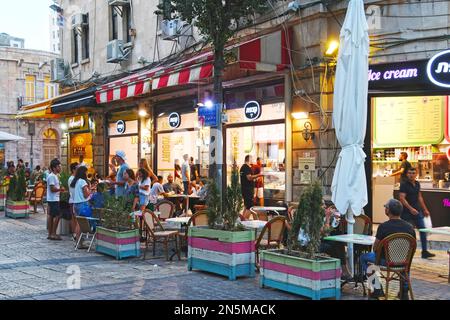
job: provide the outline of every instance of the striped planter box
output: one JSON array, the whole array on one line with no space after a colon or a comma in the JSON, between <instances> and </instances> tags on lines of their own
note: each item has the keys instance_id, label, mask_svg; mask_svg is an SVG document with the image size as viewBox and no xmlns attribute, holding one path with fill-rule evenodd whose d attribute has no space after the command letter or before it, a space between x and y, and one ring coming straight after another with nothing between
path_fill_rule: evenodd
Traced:
<instances>
[{"instance_id":1,"label":"striped planter box","mask_svg":"<svg viewBox=\"0 0 450 320\"><path fill-rule=\"evenodd\" d=\"M97 227L96 240L96 251L104 254L112 256L119 260L123 258L130 257L136 257L140 256L140 247L139 230L135 229L136 230L123 231L119 232L101 227Z\"/></svg>"},{"instance_id":2,"label":"striped planter box","mask_svg":"<svg viewBox=\"0 0 450 320\"><path fill-rule=\"evenodd\" d=\"M11 218L15 219L20 218L28 218L29 216L29 205L28 201L14 201L8 200L7 199L6 204L5 216Z\"/></svg>"},{"instance_id":3,"label":"striped planter box","mask_svg":"<svg viewBox=\"0 0 450 320\"><path fill-rule=\"evenodd\" d=\"M311 298L314 300L319 300L323 298L333 298L340 299L341 291L341 280L340 282L341 273L340 260L332 258L323 258L323 260L314 260L283 254L281 250L265 250L260 253L260 264L261 266L260 287L270 287Z\"/></svg>"},{"instance_id":4,"label":"striped planter box","mask_svg":"<svg viewBox=\"0 0 450 320\"><path fill-rule=\"evenodd\" d=\"M188 271L195 269L214 273L226 276L231 280L235 280L240 276L246 276L255 277L255 234L254 230L232 232L232 231L217 230L198 227L190 227L188 234Z\"/></svg>"},{"instance_id":5,"label":"striped planter box","mask_svg":"<svg viewBox=\"0 0 450 320\"><path fill-rule=\"evenodd\" d=\"M7 188L2 186L0 186L0 211L4 211L5 209L6 196L6 192Z\"/></svg>"}]
</instances>

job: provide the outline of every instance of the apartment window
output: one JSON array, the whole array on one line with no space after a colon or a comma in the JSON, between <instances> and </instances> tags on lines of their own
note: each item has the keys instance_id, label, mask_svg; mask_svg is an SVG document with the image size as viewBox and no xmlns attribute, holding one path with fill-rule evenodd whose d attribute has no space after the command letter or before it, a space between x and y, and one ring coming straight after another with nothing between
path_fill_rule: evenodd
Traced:
<instances>
[{"instance_id":1,"label":"apartment window","mask_svg":"<svg viewBox=\"0 0 450 320\"><path fill-rule=\"evenodd\" d=\"M89 14L84 14L85 18L82 18L83 22L79 22L72 26L72 63L79 63L80 56L82 60L89 59L89 24L87 23L89 20ZM59 48L59 43L58 46Z\"/></svg>"},{"instance_id":2,"label":"apartment window","mask_svg":"<svg viewBox=\"0 0 450 320\"><path fill-rule=\"evenodd\" d=\"M125 6L109 6L110 14L110 40L122 40L125 42L131 42L131 36L129 32L131 28L131 7L125 5Z\"/></svg>"},{"instance_id":3,"label":"apartment window","mask_svg":"<svg viewBox=\"0 0 450 320\"><path fill-rule=\"evenodd\" d=\"M82 51L82 60L88 59L89 57L89 26L87 25L83 27L83 30L81 35Z\"/></svg>"},{"instance_id":4,"label":"apartment window","mask_svg":"<svg viewBox=\"0 0 450 320\"><path fill-rule=\"evenodd\" d=\"M25 101L27 104L34 103L35 101L35 97L36 89L35 91L36 83L36 76L34 75L26 75L25 78Z\"/></svg>"},{"instance_id":5,"label":"apartment window","mask_svg":"<svg viewBox=\"0 0 450 320\"><path fill-rule=\"evenodd\" d=\"M73 29L72 32L72 63L78 63L79 61L78 57L79 57L78 49L79 47L79 35L76 29Z\"/></svg>"}]
</instances>

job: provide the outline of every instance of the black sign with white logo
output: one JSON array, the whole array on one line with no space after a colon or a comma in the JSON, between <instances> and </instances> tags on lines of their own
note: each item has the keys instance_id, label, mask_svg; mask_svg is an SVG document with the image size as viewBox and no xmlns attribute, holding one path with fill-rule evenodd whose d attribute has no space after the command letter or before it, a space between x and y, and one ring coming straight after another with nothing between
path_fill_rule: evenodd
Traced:
<instances>
[{"instance_id":1,"label":"black sign with white logo","mask_svg":"<svg viewBox=\"0 0 450 320\"><path fill-rule=\"evenodd\" d=\"M250 101L246 103L244 107L245 117L250 120L257 120L261 115L262 110L260 104L256 101Z\"/></svg>"},{"instance_id":2,"label":"black sign with white logo","mask_svg":"<svg viewBox=\"0 0 450 320\"><path fill-rule=\"evenodd\" d=\"M437 54L429 60L427 67L427 74L430 81L439 87L450 88L450 50L446 50Z\"/></svg>"},{"instance_id":3,"label":"black sign with white logo","mask_svg":"<svg viewBox=\"0 0 450 320\"><path fill-rule=\"evenodd\" d=\"M120 134L124 134L126 130L126 125L124 121L123 120L119 120L118 122L117 120L116 127L116 131Z\"/></svg>"},{"instance_id":4,"label":"black sign with white logo","mask_svg":"<svg viewBox=\"0 0 450 320\"><path fill-rule=\"evenodd\" d=\"M176 112L174 112L169 115L169 126L172 128L178 128L181 124L181 116Z\"/></svg>"}]
</instances>

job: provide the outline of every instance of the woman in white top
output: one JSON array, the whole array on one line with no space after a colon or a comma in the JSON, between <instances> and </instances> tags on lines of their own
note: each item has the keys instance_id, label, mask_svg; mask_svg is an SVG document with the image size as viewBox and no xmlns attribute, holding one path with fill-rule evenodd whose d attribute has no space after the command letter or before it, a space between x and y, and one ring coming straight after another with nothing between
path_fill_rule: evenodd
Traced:
<instances>
[{"instance_id":1,"label":"woman in white top","mask_svg":"<svg viewBox=\"0 0 450 320\"><path fill-rule=\"evenodd\" d=\"M142 169L139 169L137 175L137 179L139 183L139 207L141 211L144 211L147 206L149 202L150 189L151 183L148 172L144 169L140 168Z\"/></svg>"},{"instance_id":2,"label":"woman in white top","mask_svg":"<svg viewBox=\"0 0 450 320\"><path fill-rule=\"evenodd\" d=\"M74 204L74 208L76 215L80 215L85 216L85 211L89 209L89 205L88 201L91 193L90 187L87 181L87 174L88 168L83 166L79 166L75 174L75 177L70 185L70 187L74 188L74 198L73 200Z\"/></svg>"},{"instance_id":3,"label":"woman in white top","mask_svg":"<svg viewBox=\"0 0 450 320\"><path fill-rule=\"evenodd\" d=\"M80 233L80 229L77 221L74 209L74 204L73 206L74 200L75 188L72 188L71 185L75 177L75 173L79 164L76 162L70 165L71 176L69 177L68 181L70 197L69 200L69 209L71 213L72 216L71 221L71 230L74 232L73 237L74 240L78 238Z\"/></svg>"}]
</instances>

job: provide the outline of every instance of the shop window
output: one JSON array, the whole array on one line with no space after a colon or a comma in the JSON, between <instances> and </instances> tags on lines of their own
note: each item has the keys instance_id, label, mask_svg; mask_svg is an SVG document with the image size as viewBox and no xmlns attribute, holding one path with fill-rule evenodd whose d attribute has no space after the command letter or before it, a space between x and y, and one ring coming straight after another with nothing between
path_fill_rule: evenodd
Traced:
<instances>
[{"instance_id":1,"label":"shop window","mask_svg":"<svg viewBox=\"0 0 450 320\"><path fill-rule=\"evenodd\" d=\"M138 158L139 154L138 152L139 146L138 135L131 135L133 136L115 137L111 137L110 140L109 151L110 149L109 160L110 164L114 156L116 151L120 150L125 152L127 158L126 162L135 172L138 168Z\"/></svg>"},{"instance_id":2,"label":"shop window","mask_svg":"<svg viewBox=\"0 0 450 320\"><path fill-rule=\"evenodd\" d=\"M125 6L109 6L110 14L110 41L115 40L122 40L125 42L131 42L131 37L129 31L131 28L131 10L129 6L125 5Z\"/></svg>"},{"instance_id":3,"label":"shop window","mask_svg":"<svg viewBox=\"0 0 450 320\"><path fill-rule=\"evenodd\" d=\"M79 45L79 35L75 29L73 29L72 32L72 63L78 63L79 61L78 57L79 57L78 49Z\"/></svg>"},{"instance_id":4,"label":"shop window","mask_svg":"<svg viewBox=\"0 0 450 320\"><path fill-rule=\"evenodd\" d=\"M264 197L272 199L284 199L285 193L285 159L286 155L285 140L285 123L269 125L259 125L245 126L234 128L230 128L226 130L226 145L227 177L227 181L230 182L230 177L233 164L235 160L239 167L243 165L247 154L252 156L253 160L253 164L256 163L257 158L260 157L263 165L264 179Z\"/></svg>"},{"instance_id":5,"label":"shop window","mask_svg":"<svg viewBox=\"0 0 450 320\"><path fill-rule=\"evenodd\" d=\"M42 149L43 157L43 162L41 165L44 167L48 167L51 161L55 158L59 158L59 148L58 133L53 129L50 129L50 128L43 132L43 145Z\"/></svg>"}]
</instances>

